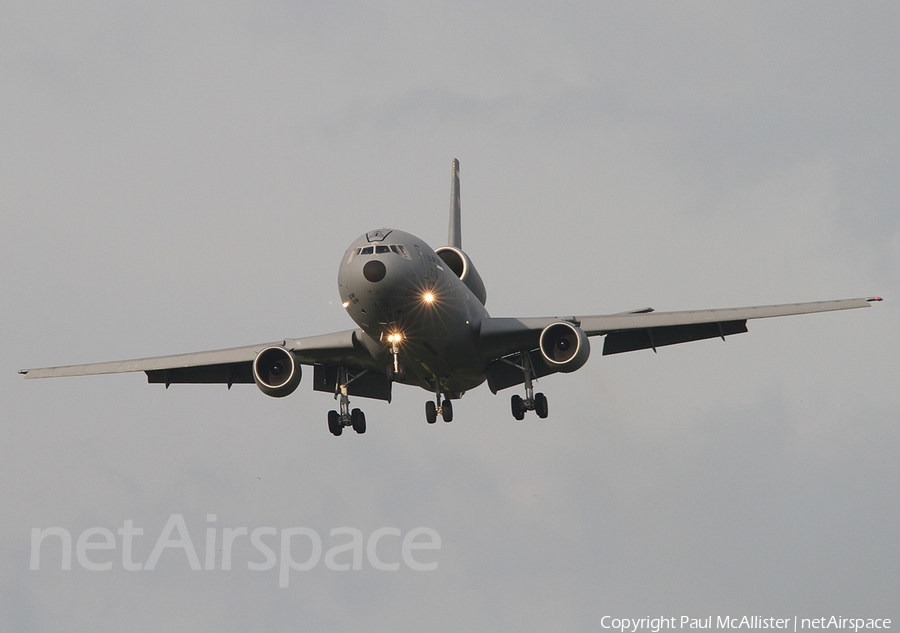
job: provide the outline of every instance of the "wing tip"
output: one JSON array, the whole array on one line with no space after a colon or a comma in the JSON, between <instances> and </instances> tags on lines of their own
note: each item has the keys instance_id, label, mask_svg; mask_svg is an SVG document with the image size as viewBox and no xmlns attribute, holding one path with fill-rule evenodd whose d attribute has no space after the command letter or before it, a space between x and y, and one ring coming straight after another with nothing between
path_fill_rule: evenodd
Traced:
<instances>
[{"instance_id":1,"label":"wing tip","mask_svg":"<svg viewBox=\"0 0 900 633\"><path fill-rule=\"evenodd\" d=\"M865 299L869 302L879 302L883 301L883 298L879 296L875 296Z\"/></svg>"}]
</instances>

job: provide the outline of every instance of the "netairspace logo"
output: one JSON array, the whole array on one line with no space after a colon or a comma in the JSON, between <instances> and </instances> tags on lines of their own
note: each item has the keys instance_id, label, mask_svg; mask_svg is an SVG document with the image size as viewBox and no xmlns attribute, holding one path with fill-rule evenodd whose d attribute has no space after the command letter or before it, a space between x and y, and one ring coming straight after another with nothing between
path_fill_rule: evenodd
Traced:
<instances>
[{"instance_id":1,"label":"netairspace logo","mask_svg":"<svg viewBox=\"0 0 900 633\"><path fill-rule=\"evenodd\" d=\"M756 616L709 616L697 618L688 616L670 617L619 618L606 615L601 618L601 627L625 633L636 633L644 630L657 633L664 630L679 629L697 630L703 629L762 630L791 630L795 633L802 630L826 630L830 629L856 632L868 629L879 629L886 630L891 628L891 620L882 618L846 618L839 616L812 618L801 618L794 616L784 618Z\"/></svg>"},{"instance_id":2,"label":"netairspace logo","mask_svg":"<svg viewBox=\"0 0 900 633\"><path fill-rule=\"evenodd\" d=\"M91 571L110 571L114 566L114 556L87 553L96 550L117 550L121 544L121 567L127 571L153 571L166 549L182 550L191 570L232 570L232 553L236 539L248 537L250 545L264 558L262 562L247 560L247 570L266 571L279 567L279 587L288 588L291 571L305 572L314 569L323 558L323 540L316 531L307 527L292 527L279 530L274 527L261 527L250 530L246 527L228 528L206 527L204 562L202 566L182 514L171 514L160 534L147 560L139 563L133 560L135 538L144 536L144 529L134 526L133 520L125 520L117 532L120 543L112 530L102 527L87 528L77 537L74 556L82 568ZM441 536L433 529L425 527L412 528L404 536L398 527L384 527L374 530L365 540L361 530L349 526L330 529L329 537L340 540L324 553L324 566L331 571L363 570L363 552L371 568L381 571L396 571L400 569L400 561L384 561L379 558L378 547L381 539L401 537L401 558L405 566L415 571L434 571L438 565L437 560L423 561L424 555L413 556L417 550L441 550ZM58 538L61 544L61 570L72 570L72 534L63 527L31 528L30 570L40 570L42 544L49 538ZM301 544L306 545L302 550L309 555L298 561L294 557ZM279 554L265 542L265 538L280 545ZM211 514L206 517L208 523L215 523L218 516ZM222 555L217 561L217 548Z\"/></svg>"}]
</instances>

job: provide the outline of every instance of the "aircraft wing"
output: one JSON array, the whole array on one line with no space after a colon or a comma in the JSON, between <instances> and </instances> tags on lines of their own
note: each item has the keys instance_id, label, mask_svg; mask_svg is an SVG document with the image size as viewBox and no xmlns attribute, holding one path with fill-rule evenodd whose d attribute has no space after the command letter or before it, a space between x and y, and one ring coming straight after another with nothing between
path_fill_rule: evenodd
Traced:
<instances>
[{"instance_id":1,"label":"aircraft wing","mask_svg":"<svg viewBox=\"0 0 900 633\"><path fill-rule=\"evenodd\" d=\"M320 363L339 365L362 369L374 367L372 356L361 342L359 330L349 330L329 334L225 349L138 359L56 367L19 370L27 379L145 371L150 383L224 383L230 385L236 383L253 383L252 362L260 351L271 346L279 346L291 350L301 363L309 365Z\"/></svg>"},{"instance_id":2,"label":"aircraft wing","mask_svg":"<svg viewBox=\"0 0 900 633\"><path fill-rule=\"evenodd\" d=\"M880 297L863 298L736 308L665 312L654 312L648 308L627 313L564 317L508 318L490 318L482 321L480 335L483 351L487 359L494 359L525 350L536 349L541 332L546 326L559 321L567 321L579 326L588 336L606 335L602 354L606 355L642 349L651 349L679 343L712 338L718 338L747 331L746 320L753 319L868 307L872 301L881 301Z\"/></svg>"}]
</instances>

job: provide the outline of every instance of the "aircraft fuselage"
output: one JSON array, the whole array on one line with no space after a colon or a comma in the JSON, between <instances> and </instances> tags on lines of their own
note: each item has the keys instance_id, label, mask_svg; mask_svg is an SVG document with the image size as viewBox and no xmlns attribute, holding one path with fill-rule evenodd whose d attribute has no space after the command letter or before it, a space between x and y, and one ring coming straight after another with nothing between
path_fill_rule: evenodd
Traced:
<instances>
[{"instance_id":1,"label":"aircraft fuselage","mask_svg":"<svg viewBox=\"0 0 900 633\"><path fill-rule=\"evenodd\" d=\"M486 364L477 347L478 328L482 319L489 316L483 304L426 242L411 234L393 229L380 229L366 233L353 242L345 252L339 268L338 282L341 299L349 315L372 340L380 342L383 353L378 359L388 371L393 362L392 346L396 349L405 374L394 379L400 382L417 385L434 392L436 378L440 383L442 393L459 394L482 383Z\"/></svg>"}]
</instances>

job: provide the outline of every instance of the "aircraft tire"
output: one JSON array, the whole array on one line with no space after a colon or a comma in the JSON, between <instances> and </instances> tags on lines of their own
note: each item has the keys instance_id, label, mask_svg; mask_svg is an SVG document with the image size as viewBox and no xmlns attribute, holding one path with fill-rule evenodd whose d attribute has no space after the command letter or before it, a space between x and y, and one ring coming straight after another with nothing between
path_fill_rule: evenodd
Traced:
<instances>
[{"instance_id":1,"label":"aircraft tire","mask_svg":"<svg viewBox=\"0 0 900 633\"><path fill-rule=\"evenodd\" d=\"M362 434L366 432L366 423L365 414L360 409L356 408L351 411L352 428L359 434Z\"/></svg>"},{"instance_id":2,"label":"aircraft tire","mask_svg":"<svg viewBox=\"0 0 900 633\"><path fill-rule=\"evenodd\" d=\"M428 400L425 405L426 417L426 421L430 424L434 424L437 419L436 405L434 401Z\"/></svg>"},{"instance_id":3,"label":"aircraft tire","mask_svg":"<svg viewBox=\"0 0 900 633\"><path fill-rule=\"evenodd\" d=\"M406 371L403 365L401 364L398 371L394 371L393 365L389 365L387 369L386 374L389 380L394 381L403 381L406 377Z\"/></svg>"},{"instance_id":4,"label":"aircraft tire","mask_svg":"<svg viewBox=\"0 0 900 633\"><path fill-rule=\"evenodd\" d=\"M447 423L452 422L453 418L453 413L452 404L450 400L444 400L442 404L442 417L443 421Z\"/></svg>"},{"instance_id":5,"label":"aircraft tire","mask_svg":"<svg viewBox=\"0 0 900 633\"><path fill-rule=\"evenodd\" d=\"M329 431L335 436L339 436L343 433L343 429L340 423L338 411L332 410L328 412L328 423Z\"/></svg>"},{"instance_id":6,"label":"aircraft tire","mask_svg":"<svg viewBox=\"0 0 900 633\"><path fill-rule=\"evenodd\" d=\"M523 401L522 397L516 394L511 397L511 409L513 417L517 420L523 420L525 416L525 410Z\"/></svg>"},{"instance_id":7,"label":"aircraft tire","mask_svg":"<svg viewBox=\"0 0 900 633\"><path fill-rule=\"evenodd\" d=\"M546 397L543 393L536 393L535 396L535 410L539 418L544 419L548 417L548 401Z\"/></svg>"}]
</instances>

